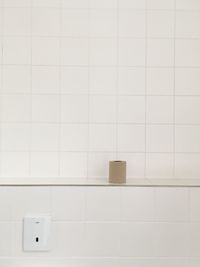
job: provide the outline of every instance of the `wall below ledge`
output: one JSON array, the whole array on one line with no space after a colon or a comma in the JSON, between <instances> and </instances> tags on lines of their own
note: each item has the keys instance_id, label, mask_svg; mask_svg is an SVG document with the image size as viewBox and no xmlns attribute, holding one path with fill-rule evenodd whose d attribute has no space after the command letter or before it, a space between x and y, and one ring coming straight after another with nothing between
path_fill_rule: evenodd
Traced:
<instances>
[{"instance_id":1,"label":"wall below ledge","mask_svg":"<svg viewBox=\"0 0 200 267\"><path fill-rule=\"evenodd\" d=\"M124 184L113 184L109 183L107 179L82 179L58 178L14 178L8 177L10 178L0 178L0 186L126 186L145 186L178 187L200 187L200 179L157 179L159 178L145 179L138 178L132 179L128 179L126 183Z\"/></svg>"}]
</instances>

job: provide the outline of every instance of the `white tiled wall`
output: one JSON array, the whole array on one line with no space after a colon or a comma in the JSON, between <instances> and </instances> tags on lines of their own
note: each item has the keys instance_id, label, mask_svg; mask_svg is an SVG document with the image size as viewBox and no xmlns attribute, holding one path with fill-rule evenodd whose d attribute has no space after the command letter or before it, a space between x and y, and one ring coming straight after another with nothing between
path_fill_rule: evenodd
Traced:
<instances>
[{"instance_id":1,"label":"white tiled wall","mask_svg":"<svg viewBox=\"0 0 200 267\"><path fill-rule=\"evenodd\" d=\"M198 267L200 262L200 188L194 188L116 187L86 186L44 187L19 187L0 187L0 267L7 267L50 267L91 267L95 266L102 267L162 267ZM25 253L22 249L22 218L26 212L47 213L52 214L52 248L50 252L36 253Z\"/></svg>"},{"instance_id":2,"label":"white tiled wall","mask_svg":"<svg viewBox=\"0 0 200 267\"><path fill-rule=\"evenodd\" d=\"M0 177L38 177L103 178L107 176L108 160L123 159L128 161L128 177L199 178L200 172L198 161L200 156L199 128L200 117L200 5L199 0L0 0Z\"/></svg>"},{"instance_id":3,"label":"white tiled wall","mask_svg":"<svg viewBox=\"0 0 200 267\"><path fill-rule=\"evenodd\" d=\"M0 177L57 177L84 178L89 177L102 178L107 177L107 162L112 159L124 159L128 161L128 177L164 177L199 178L200 142L200 99L200 1L196 0L0 0ZM200 188L84 187L18 187L0 187L0 267L7 267L136 267L200 267ZM22 218L26 212L50 213L53 219L52 228L52 251L45 253L23 253L22 248Z\"/></svg>"}]
</instances>

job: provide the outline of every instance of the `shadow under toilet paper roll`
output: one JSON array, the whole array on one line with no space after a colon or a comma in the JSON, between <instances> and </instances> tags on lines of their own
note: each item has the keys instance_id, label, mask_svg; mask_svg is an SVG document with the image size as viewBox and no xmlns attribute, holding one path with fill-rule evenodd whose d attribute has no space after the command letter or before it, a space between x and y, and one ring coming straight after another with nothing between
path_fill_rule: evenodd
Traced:
<instances>
[{"instance_id":1,"label":"shadow under toilet paper roll","mask_svg":"<svg viewBox=\"0 0 200 267\"><path fill-rule=\"evenodd\" d=\"M109 183L126 183L126 161L122 161L118 160L116 161L110 161L109 164Z\"/></svg>"}]
</instances>

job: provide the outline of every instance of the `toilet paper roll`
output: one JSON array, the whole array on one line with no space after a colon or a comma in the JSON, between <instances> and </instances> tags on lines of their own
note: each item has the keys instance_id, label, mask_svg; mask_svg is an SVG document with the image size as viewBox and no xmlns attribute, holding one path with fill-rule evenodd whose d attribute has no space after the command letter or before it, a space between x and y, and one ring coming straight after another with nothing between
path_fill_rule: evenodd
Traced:
<instances>
[{"instance_id":1,"label":"toilet paper roll","mask_svg":"<svg viewBox=\"0 0 200 267\"><path fill-rule=\"evenodd\" d=\"M125 183L126 181L126 161L122 161L119 160L115 161L110 161L109 164L109 183Z\"/></svg>"}]
</instances>

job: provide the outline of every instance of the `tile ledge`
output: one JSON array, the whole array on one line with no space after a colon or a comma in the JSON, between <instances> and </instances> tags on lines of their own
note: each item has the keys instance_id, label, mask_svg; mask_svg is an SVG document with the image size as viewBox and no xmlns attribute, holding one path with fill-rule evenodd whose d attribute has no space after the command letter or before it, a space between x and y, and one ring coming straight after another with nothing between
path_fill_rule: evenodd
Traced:
<instances>
[{"instance_id":1,"label":"tile ledge","mask_svg":"<svg viewBox=\"0 0 200 267\"><path fill-rule=\"evenodd\" d=\"M84 179L72 178L74 179L66 178L39 178L29 177L25 178L11 177L6 178L0 178L0 186L121 186L125 187L132 186L144 186L151 187L149 186L162 187L200 187L200 179L182 179L176 178L172 179L156 178L138 178L128 179L125 184L114 184L108 183L107 179Z\"/></svg>"}]
</instances>

